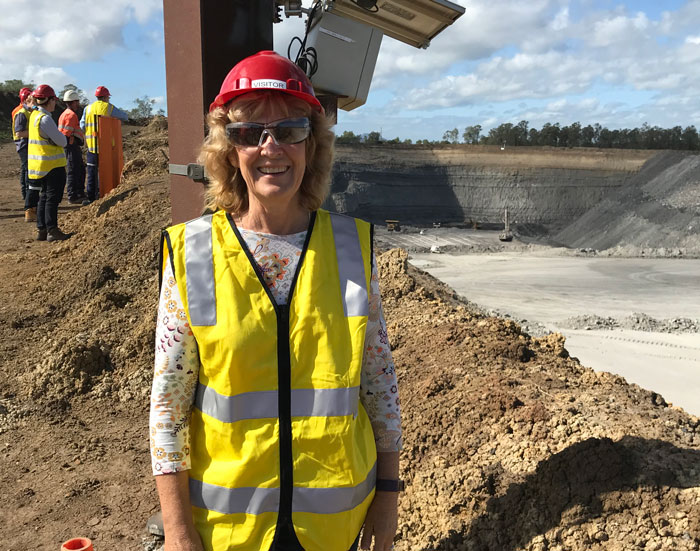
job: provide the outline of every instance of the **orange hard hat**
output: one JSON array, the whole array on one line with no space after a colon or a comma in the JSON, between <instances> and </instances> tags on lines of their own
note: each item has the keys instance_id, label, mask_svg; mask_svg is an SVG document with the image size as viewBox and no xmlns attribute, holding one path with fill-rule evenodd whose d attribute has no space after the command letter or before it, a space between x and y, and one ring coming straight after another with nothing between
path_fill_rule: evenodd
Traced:
<instances>
[{"instance_id":1,"label":"orange hard hat","mask_svg":"<svg viewBox=\"0 0 700 551\"><path fill-rule=\"evenodd\" d=\"M41 84L32 92L32 96L39 99L52 98L56 97L56 95L53 88L46 84Z\"/></svg>"},{"instance_id":2,"label":"orange hard hat","mask_svg":"<svg viewBox=\"0 0 700 551\"><path fill-rule=\"evenodd\" d=\"M32 90L31 89L27 87L23 87L19 92L19 98L21 102L25 102L27 98L28 97L32 94Z\"/></svg>"},{"instance_id":3,"label":"orange hard hat","mask_svg":"<svg viewBox=\"0 0 700 551\"><path fill-rule=\"evenodd\" d=\"M244 59L234 66L223 81L220 91L210 106L210 111L227 103L238 96L252 91L263 90L274 90L295 96L305 101L318 111L322 111L322 107L315 95L311 83L303 70L290 60L277 54L273 51L261 51Z\"/></svg>"},{"instance_id":4,"label":"orange hard hat","mask_svg":"<svg viewBox=\"0 0 700 551\"><path fill-rule=\"evenodd\" d=\"M111 96L110 92L109 91L106 87L102 86L98 86L96 89L95 94L96 97L100 97Z\"/></svg>"}]
</instances>

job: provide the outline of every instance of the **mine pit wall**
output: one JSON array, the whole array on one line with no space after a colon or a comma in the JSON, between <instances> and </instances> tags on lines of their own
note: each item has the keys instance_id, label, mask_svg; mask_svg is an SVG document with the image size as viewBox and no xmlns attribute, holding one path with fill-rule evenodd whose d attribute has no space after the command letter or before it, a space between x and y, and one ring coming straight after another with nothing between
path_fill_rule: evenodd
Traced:
<instances>
[{"instance_id":1,"label":"mine pit wall","mask_svg":"<svg viewBox=\"0 0 700 551\"><path fill-rule=\"evenodd\" d=\"M337 145L331 193L324 207L381 224L387 219L396 219L405 224L428 225L434 222L464 224L497 224L502 222L504 209L508 207L512 223L533 223L556 228L568 223L616 191L632 177L655 152L643 150L615 150L514 147L503 150L499 147L458 145L440 146Z\"/></svg>"}]
</instances>

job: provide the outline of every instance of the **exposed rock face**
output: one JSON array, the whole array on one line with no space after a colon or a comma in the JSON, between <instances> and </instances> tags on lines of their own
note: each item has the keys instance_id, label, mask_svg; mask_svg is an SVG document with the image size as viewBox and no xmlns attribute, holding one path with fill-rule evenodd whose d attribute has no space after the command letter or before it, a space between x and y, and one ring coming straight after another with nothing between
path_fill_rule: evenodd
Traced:
<instances>
[{"instance_id":1,"label":"exposed rock face","mask_svg":"<svg viewBox=\"0 0 700 551\"><path fill-rule=\"evenodd\" d=\"M563 226L615 193L631 179L654 153L649 151L615 151L591 149L515 148L458 145L434 147L410 146L376 146L338 145L329 208L381 224L386 219L398 219L405 223L429 224L435 221L462 223L500 223L505 208L509 208L513 222Z\"/></svg>"},{"instance_id":2,"label":"exposed rock face","mask_svg":"<svg viewBox=\"0 0 700 551\"><path fill-rule=\"evenodd\" d=\"M649 160L640 171L598 205L593 206L584 215L557 234L554 239L558 242L569 247L591 247L599 250L617 248L622 253L628 251L630 255L646 255L663 251L674 256L696 255L700 254L700 155L684 152L669 151L659 153Z\"/></svg>"}]
</instances>

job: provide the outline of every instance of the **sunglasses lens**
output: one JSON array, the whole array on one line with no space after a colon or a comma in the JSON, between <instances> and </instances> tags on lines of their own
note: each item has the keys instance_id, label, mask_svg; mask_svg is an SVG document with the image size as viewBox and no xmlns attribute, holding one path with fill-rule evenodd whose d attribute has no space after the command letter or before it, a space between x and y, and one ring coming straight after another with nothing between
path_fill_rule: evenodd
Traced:
<instances>
[{"instance_id":1,"label":"sunglasses lens","mask_svg":"<svg viewBox=\"0 0 700 551\"><path fill-rule=\"evenodd\" d=\"M227 125L226 129L228 137L235 145L244 146L257 146L264 129L261 125L252 125L244 123L235 123L235 125Z\"/></svg>"},{"instance_id":2,"label":"sunglasses lens","mask_svg":"<svg viewBox=\"0 0 700 551\"><path fill-rule=\"evenodd\" d=\"M284 125L280 124L277 128L274 129L274 134L278 142L286 144L296 144L306 139L310 133L310 129L308 125Z\"/></svg>"},{"instance_id":3,"label":"sunglasses lens","mask_svg":"<svg viewBox=\"0 0 700 551\"><path fill-rule=\"evenodd\" d=\"M242 146L259 146L264 130L273 135L277 143L284 144L296 144L306 139L309 135L311 130L309 121L306 117L295 119L287 119L274 123L266 124L239 122L226 125L226 132L228 137L235 145Z\"/></svg>"}]
</instances>

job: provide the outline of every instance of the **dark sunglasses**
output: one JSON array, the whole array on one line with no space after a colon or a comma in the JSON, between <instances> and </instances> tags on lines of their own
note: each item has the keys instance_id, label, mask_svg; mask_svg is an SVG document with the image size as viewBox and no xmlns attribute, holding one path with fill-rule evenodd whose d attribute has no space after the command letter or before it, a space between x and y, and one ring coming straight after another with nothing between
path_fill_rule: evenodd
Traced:
<instances>
[{"instance_id":1,"label":"dark sunglasses","mask_svg":"<svg viewBox=\"0 0 700 551\"><path fill-rule=\"evenodd\" d=\"M311 129L309 118L304 117L292 119L285 119L265 124L250 122L238 122L230 123L225 126L227 136L235 145L250 147L254 146L261 147L269 135L276 145L285 144L295 144L303 141L310 135Z\"/></svg>"}]
</instances>

